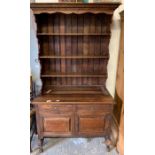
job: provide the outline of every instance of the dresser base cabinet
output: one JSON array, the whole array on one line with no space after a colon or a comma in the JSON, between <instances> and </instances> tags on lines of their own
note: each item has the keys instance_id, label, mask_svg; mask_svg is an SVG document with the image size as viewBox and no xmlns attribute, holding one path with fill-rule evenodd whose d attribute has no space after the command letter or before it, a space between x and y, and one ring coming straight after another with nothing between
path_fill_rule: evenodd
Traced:
<instances>
[{"instance_id":1,"label":"dresser base cabinet","mask_svg":"<svg viewBox=\"0 0 155 155\"><path fill-rule=\"evenodd\" d=\"M114 100L106 89L105 85L107 77L107 66L109 58L109 44L111 33L110 28L113 11L118 7L119 3L111 3L106 2L102 3L31 3L31 8L35 16L37 27L37 35L39 47L39 61L41 65L41 78L43 85L41 95L36 98L32 101L36 109L37 131L40 141L40 151L42 151L43 138L47 137L93 137L104 136L109 139L113 107Z\"/></svg>"},{"instance_id":2,"label":"dresser base cabinet","mask_svg":"<svg viewBox=\"0 0 155 155\"><path fill-rule=\"evenodd\" d=\"M40 150L42 150L43 138L48 137L98 137L102 136L109 137L110 135L110 128L112 116L113 106L113 100L111 96L109 95L94 95L86 94L88 95L78 94L79 95L73 94L75 95L68 94L62 95L42 95L38 97L33 100L33 104L35 105L37 122L37 128L38 134L40 141L40 146L41 144ZM96 103L91 101L96 100ZM64 101L63 98L67 98Z\"/></svg>"}]
</instances>

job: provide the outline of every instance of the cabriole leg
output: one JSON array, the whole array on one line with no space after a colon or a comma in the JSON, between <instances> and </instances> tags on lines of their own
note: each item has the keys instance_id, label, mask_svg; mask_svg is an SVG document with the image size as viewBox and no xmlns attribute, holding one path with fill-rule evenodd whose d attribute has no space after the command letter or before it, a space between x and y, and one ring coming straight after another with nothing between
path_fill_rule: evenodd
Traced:
<instances>
[{"instance_id":1,"label":"cabriole leg","mask_svg":"<svg viewBox=\"0 0 155 155\"><path fill-rule=\"evenodd\" d=\"M39 138L39 151L40 153L43 152L43 143L44 139L43 138Z\"/></svg>"}]
</instances>

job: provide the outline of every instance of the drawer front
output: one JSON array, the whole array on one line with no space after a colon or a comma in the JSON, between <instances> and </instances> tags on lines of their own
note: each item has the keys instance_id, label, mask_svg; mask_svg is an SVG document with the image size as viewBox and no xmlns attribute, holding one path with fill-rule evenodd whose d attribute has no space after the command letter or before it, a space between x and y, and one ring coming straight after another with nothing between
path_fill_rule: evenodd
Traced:
<instances>
[{"instance_id":1,"label":"drawer front","mask_svg":"<svg viewBox=\"0 0 155 155\"><path fill-rule=\"evenodd\" d=\"M77 111L78 115L104 115L104 114L112 112L113 108L113 106L111 105L78 105L77 107Z\"/></svg>"},{"instance_id":2,"label":"drawer front","mask_svg":"<svg viewBox=\"0 0 155 155\"><path fill-rule=\"evenodd\" d=\"M92 135L98 133L103 133L105 129L105 120L104 116L100 117L101 116L93 116L95 117L91 116L87 116L89 117L79 117L79 121L78 126L79 124L78 131L80 134L90 134Z\"/></svg>"},{"instance_id":3,"label":"drawer front","mask_svg":"<svg viewBox=\"0 0 155 155\"><path fill-rule=\"evenodd\" d=\"M72 108L73 110L72 105L39 105L39 112L41 115L45 115L48 114L46 115L51 114L71 114L72 112Z\"/></svg>"},{"instance_id":4,"label":"drawer front","mask_svg":"<svg viewBox=\"0 0 155 155\"><path fill-rule=\"evenodd\" d=\"M64 133L70 133L71 131L71 118L69 117L44 117L43 120L43 132L54 133L61 133L59 134Z\"/></svg>"}]
</instances>

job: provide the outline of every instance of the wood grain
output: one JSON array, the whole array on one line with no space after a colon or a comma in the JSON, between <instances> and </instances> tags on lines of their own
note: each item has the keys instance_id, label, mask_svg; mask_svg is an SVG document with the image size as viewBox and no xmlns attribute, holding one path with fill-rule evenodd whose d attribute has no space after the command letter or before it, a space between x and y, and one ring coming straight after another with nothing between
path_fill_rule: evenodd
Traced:
<instances>
[{"instance_id":1,"label":"wood grain","mask_svg":"<svg viewBox=\"0 0 155 155\"><path fill-rule=\"evenodd\" d=\"M70 126L71 126L70 122L70 118L52 117L53 118L49 117L45 117L43 121L44 123L44 131L47 132L61 132L59 133L64 132L70 132Z\"/></svg>"},{"instance_id":2,"label":"wood grain","mask_svg":"<svg viewBox=\"0 0 155 155\"><path fill-rule=\"evenodd\" d=\"M101 3L40 3L31 3L31 8L32 8L34 13L36 14L47 13L51 14L55 13L72 14L74 13L77 14L91 13L97 14L102 13L109 14L113 14L113 11L122 3L116 2L103 2Z\"/></svg>"}]
</instances>

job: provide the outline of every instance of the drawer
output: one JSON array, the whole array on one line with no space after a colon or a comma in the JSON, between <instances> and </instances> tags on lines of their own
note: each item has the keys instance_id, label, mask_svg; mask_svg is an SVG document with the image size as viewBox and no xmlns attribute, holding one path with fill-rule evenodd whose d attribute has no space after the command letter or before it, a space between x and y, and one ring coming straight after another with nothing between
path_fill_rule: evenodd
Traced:
<instances>
[{"instance_id":1,"label":"drawer","mask_svg":"<svg viewBox=\"0 0 155 155\"><path fill-rule=\"evenodd\" d=\"M72 108L73 110L72 105L40 105L38 106L39 110L39 113L42 114L71 114L72 112Z\"/></svg>"},{"instance_id":2,"label":"drawer","mask_svg":"<svg viewBox=\"0 0 155 155\"><path fill-rule=\"evenodd\" d=\"M77 113L80 115L101 115L112 112L113 108L113 106L111 105L78 105L77 108Z\"/></svg>"}]
</instances>

